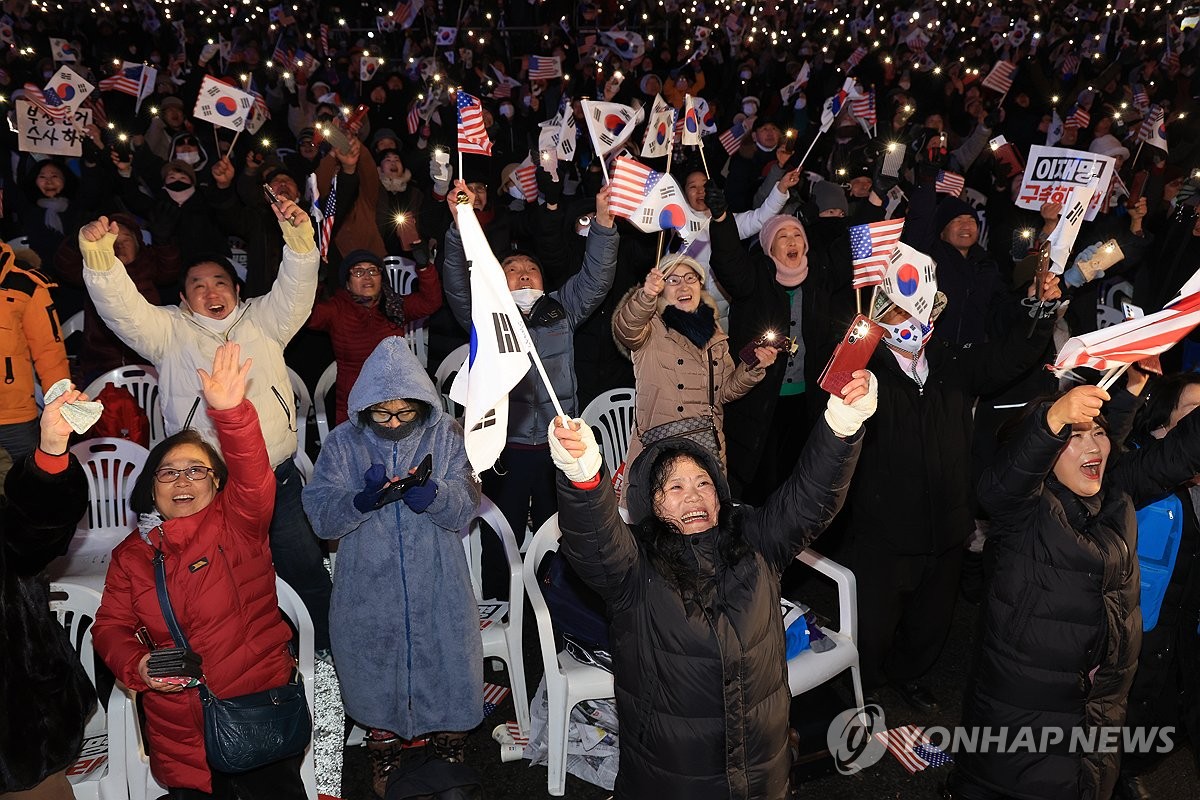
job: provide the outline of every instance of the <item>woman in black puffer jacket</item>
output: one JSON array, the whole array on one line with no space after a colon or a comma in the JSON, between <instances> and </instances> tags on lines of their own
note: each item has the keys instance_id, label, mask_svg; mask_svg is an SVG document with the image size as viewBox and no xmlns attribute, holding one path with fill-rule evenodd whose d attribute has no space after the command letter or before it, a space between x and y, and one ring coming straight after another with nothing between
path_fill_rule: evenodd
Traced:
<instances>
[{"instance_id":1,"label":"woman in black puffer jacket","mask_svg":"<svg viewBox=\"0 0 1200 800\"><path fill-rule=\"evenodd\" d=\"M1081 747L1079 740L1103 744L1099 729L1123 726L1142 636L1135 508L1200 472L1200 415L1188 415L1166 438L1120 456L1106 471L1111 447L1100 408L1109 395L1095 386L1079 386L1050 403L1035 404L980 481L978 498L993 520L985 553L989 584L981 619L981 642L963 709L963 727L1006 731L1011 744L1022 727L1032 728L1034 747L1006 753L955 753L956 769L948 787L955 800L993 800L997 798L1109 800L1119 771L1119 746L1106 753L1101 746ZM1046 746L1054 737L1046 728L1061 728L1063 742Z\"/></svg>"},{"instance_id":2,"label":"woman in black puffer jacket","mask_svg":"<svg viewBox=\"0 0 1200 800\"><path fill-rule=\"evenodd\" d=\"M781 573L801 549L826 528L841 505L859 452L862 422L874 411L877 387L873 376L860 370L843 399L830 399L823 423L817 424L787 481L758 509L732 504L718 457L693 441L675 436L650 445L631 465L625 494L634 527L624 524L590 427L575 419L570 429L551 423L550 448L557 467L562 551L581 578L605 599L610 619L616 701L620 725L620 764L614 795L622 800L781 800L786 790L790 761L787 745L789 699L784 634L779 608Z\"/></svg>"},{"instance_id":3,"label":"woman in black puffer jacket","mask_svg":"<svg viewBox=\"0 0 1200 800\"><path fill-rule=\"evenodd\" d=\"M15 463L5 482L7 502L0 502L0 795L37 788L36 796L48 800L68 800L74 796L63 772L79 755L85 721L95 706L96 694L65 632L49 610L48 584L38 575L55 556L64 553L87 506L87 487L81 466L66 450L70 429L59 414L63 403L83 397L74 389L48 405L42 414L39 450Z\"/></svg>"}]
</instances>

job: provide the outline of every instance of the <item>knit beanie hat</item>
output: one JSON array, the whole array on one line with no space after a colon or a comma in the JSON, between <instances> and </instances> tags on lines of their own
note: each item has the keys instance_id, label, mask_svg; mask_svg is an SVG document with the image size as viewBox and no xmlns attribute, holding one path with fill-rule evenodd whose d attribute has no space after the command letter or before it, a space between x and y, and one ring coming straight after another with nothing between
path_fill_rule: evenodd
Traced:
<instances>
[{"instance_id":1,"label":"knit beanie hat","mask_svg":"<svg viewBox=\"0 0 1200 800\"><path fill-rule=\"evenodd\" d=\"M769 218L763 225L759 234L759 240L764 252L769 255L775 237L786 227L794 225L807 240L807 236L801 223L796 217L784 214L780 214Z\"/></svg>"},{"instance_id":2,"label":"knit beanie hat","mask_svg":"<svg viewBox=\"0 0 1200 800\"><path fill-rule=\"evenodd\" d=\"M346 283L349 277L349 270L354 266L361 263L368 263L372 264L383 271L383 262L381 258L371 251L363 249L359 249L351 252L343 259L339 267L339 280L342 285Z\"/></svg>"}]
</instances>

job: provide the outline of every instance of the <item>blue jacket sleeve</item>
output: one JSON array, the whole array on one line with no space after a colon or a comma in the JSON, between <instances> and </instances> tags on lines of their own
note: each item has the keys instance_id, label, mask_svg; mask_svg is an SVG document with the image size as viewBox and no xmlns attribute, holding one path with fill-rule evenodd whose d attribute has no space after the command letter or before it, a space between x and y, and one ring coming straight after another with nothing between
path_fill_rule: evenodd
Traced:
<instances>
[{"instance_id":1,"label":"blue jacket sleeve","mask_svg":"<svg viewBox=\"0 0 1200 800\"><path fill-rule=\"evenodd\" d=\"M469 276L461 238L456 225L451 225L447 230L445 238L445 252L442 270L442 283L448 305L456 320L463 328L469 331L471 326L471 293Z\"/></svg>"},{"instance_id":2,"label":"blue jacket sleeve","mask_svg":"<svg viewBox=\"0 0 1200 800\"><path fill-rule=\"evenodd\" d=\"M587 240L582 269L570 278L557 293L558 299L566 311L572 328L576 328L598 308L612 286L615 274L619 241L619 235L615 227L605 227L593 219Z\"/></svg>"}]
</instances>

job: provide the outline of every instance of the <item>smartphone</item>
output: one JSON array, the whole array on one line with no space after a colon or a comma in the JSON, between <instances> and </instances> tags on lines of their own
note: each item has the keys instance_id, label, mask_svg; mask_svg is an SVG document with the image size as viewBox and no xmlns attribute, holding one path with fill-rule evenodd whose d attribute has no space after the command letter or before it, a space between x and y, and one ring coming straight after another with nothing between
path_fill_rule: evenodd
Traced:
<instances>
[{"instance_id":1,"label":"smartphone","mask_svg":"<svg viewBox=\"0 0 1200 800\"><path fill-rule=\"evenodd\" d=\"M1133 177L1129 187L1130 193L1126 201L1126 207L1133 207L1143 195L1149 172L1146 170L1139 170Z\"/></svg>"},{"instance_id":2,"label":"smartphone","mask_svg":"<svg viewBox=\"0 0 1200 800\"><path fill-rule=\"evenodd\" d=\"M819 378L818 385L832 396L840 397L842 389L853 379L853 373L866 367L878 343L883 338L884 329L864 315L860 314L854 318L842 340L836 347L832 356Z\"/></svg>"},{"instance_id":3,"label":"smartphone","mask_svg":"<svg viewBox=\"0 0 1200 800\"><path fill-rule=\"evenodd\" d=\"M754 351L760 347L772 347L781 352L787 352L793 349L793 343L789 338L781 336L773 331L768 331L746 345L739 352L739 359L750 367L757 367L760 361Z\"/></svg>"},{"instance_id":4,"label":"smartphone","mask_svg":"<svg viewBox=\"0 0 1200 800\"><path fill-rule=\"evenodd\" d=\"M281 200L273 190L270 185L264 183L263 188L264 194L268 203L277 208L281 208Z\"/></svg>"}]
</instances>

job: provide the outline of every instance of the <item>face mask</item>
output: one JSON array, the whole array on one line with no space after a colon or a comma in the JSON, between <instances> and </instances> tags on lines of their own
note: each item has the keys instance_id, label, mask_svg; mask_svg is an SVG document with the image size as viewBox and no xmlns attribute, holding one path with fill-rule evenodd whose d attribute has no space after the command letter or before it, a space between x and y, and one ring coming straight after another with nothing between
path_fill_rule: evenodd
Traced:
<instances>
[{"instance_id":1,"label":"face mask","mask_svg":"<svg viewBox=\"0 0 1200 800\"><path fill-rule=\"evenodd\" d=\"M880 323L886 332L887 336L886 340L889 345L913 355L918 354L927 342L932 333L932 326L923 326L914 319L910 318L896 325Z\"/></svg>"},{"instance_id":2,"label":"face mask","mask_svg":"<svg viewBox=\"0 0 1200 800\"><path fill-rule=\"evenodd\" d=\"M805 109L807 104L806 97L803 93L799 93L795 100L794 107L796 110L800 110Z\"/></svg>"},{"instance_id":3,"label":"face mask","mask_svg":"<svg viewBox=\"0 0 1200 800\"><path fill-rule=\"evenodd\" d=\"M519 200L525 200L525 194L519 186L513 185L508 188L508 193L511 198Z\"/></svg>"},{"instance_id":4,"label":"face mask","mask_svg":"<svg viewBox=\"0 0 1200 800\"><path fill-rule=\"evenodd\" d=\"M176 153L176 159L190 165L196 165L200 160L200 154L197 152Z\"/></svg>"},{"instance_id":5,"label":"face mask","mask_svg":"<svg viewBox=\"0 0 1200 800\"><path fill-rule=\"evenodd\" d=\"M54 74L54 72L48 71L43 71L43 79L45 80L49 80Z\"/></svg>"},{"instance_id":6,"label":"face mask","mask_svg":"<svg viewBox=\"0 0 1200 800\"><path fill-rule=\"evenodd\" d=\"M755 115L757 111L757 107L753 104L749 103L742 104L742 111L745 115L750 116Z\"/></svg>"},{"instance_id":7,"label":"face mask","mask_svg":"<svg viewBox=\"0 0 1200 800\"><path fill-rule=\"evenodd\" d=\"M507 119L511 119L514 114L514 107L510 104L504 104L500 106L499 111L501 116Z\"/></svg>"},{"instance_id":8,"label":"face mask","mask_svg":"<svg viewBox=\"0 0 1200 800\"><path fill-rule=\"evenodd\" d=\"M752 73L748 70L743 70L739 72L739 78L742 80L750 80Z\"/></svg>"},{"instance_id":9,"label":"face mask","mask_svg":"<svg viewBox=\"0 0 1200 800\"><path fill-rule=\"evenodd\" d=\"M522 99L523 103L526 107L530 107L532 99L529 95L525 95Z\"/></svg>"},{"instance_id":10,"label":"face mask","mask_svg":"<svg viewBox=\"0 0 1200 800\"><path fill-rule=\"evenodd\" d=\"M170 191L182 192L192 187L192 184L182 180L175 180L165 184L164 188Z\"/></svg>"},{"instance_id":11,"label":"face mask","mask_svg":"<svg viewBox=\"0 0 1200 800\"><path fill-rule=\"evenodd\" d=\"M166 190L168 195L176 203L181 205L191 198L195 192L195 187L183 183L187 188L181 190L168 188ZM173 182L173 185L177 185L181 182Z\"/></svg>"},{"instance_id":12,"label":"face mask","mask_svg":"<svg viewBox=\"0 0 1200 800\"><path fill-rule=\"evenodd\" d=\"M382 439L389 441L396 442L406 438L416 431L423 421L419 415L417 418L410 422L401 424L395 427L390 427L376 423L372 420L368 420L368 425L373 432Z\"/></svg>"},{"instance_id":13,"label":"face mask","mask_svg":"<svg viewBox=\"0 0 1200 800\"><path fill-rule=\"evenodd\" d=\"M510 291L514 302L523 313L528 314L537 301L544 295L544 290L527 288Z\"/></svg>"}]
</instances>

